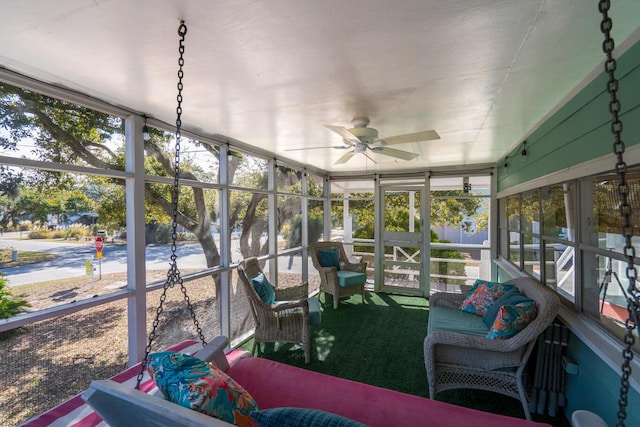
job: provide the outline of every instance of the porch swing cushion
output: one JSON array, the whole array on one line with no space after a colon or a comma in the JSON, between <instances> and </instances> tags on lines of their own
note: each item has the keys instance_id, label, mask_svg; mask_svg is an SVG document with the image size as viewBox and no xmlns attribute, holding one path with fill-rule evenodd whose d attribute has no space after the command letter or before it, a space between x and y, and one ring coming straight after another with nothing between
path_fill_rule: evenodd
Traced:
<instances>
[{"instance_id":1,"label":"porch swing cushion","mask_svg":"<svg viewBox=\"0 0 640 427\"><path fill-rule=\"evenodd\" d=\"M150 374L165 398L169 401L242 427L249 427L249 412L260 409L251 395L240 385L218 368L198 358L177 352L167 352L153 353L149 355L148 367Z\"/></svg>"},{"instance_id":2,"label":"porch swing cushion","mask_svg":"<svg viewBox=\"0 0 640 427\"><path fill-rule=\"evenodd\" d=\"M338 279L338 283L340 287L347 287L355 285L361 285L366 282L367 277L365 273L358 272L354 271L343 270L339 270L337 273Z\"/></svg>"},{"instance_id":3,"label":"porch swing cushion","mask_svg":"<svg viewBox=\"0 0 640 427\"><path fill-rule=\"evenodd\" d=\"M248 352L233 350L225 355L223 351L228 344L226 337L217 337L210 344L221 338L219 351L198 352L196 357L206 360L211 360L253 396L259 404L262 411L274 408L292 407L313 409L338 415L374 427L385 427L391 425L411 425L421 419L421 424L436 427L456 425L483 425L499 427L551 427L550 424L543 424L467 408L327 375L257 357L250 357ZM229 426L226 422L171 403L159 397L147 395L157 389L146 371L139 390L134 389L137 374L141 371L138 364L108 380L93 381L90 387L82 396L77 396L38 416L27 422L24 427L64 426L93 427L107 423L114 426L143 425L164 425L198 427ZM201 345L193 341L186 341L173 346L169 350L189 354L200 350ZM106 416L105 423L94 409Z\"/></svg>"}]
</instances>

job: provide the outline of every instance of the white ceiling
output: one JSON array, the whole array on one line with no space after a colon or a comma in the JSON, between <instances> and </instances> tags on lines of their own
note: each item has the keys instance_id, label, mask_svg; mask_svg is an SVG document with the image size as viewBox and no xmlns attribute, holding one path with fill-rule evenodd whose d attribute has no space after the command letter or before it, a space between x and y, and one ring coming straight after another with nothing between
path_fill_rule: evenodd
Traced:
<instances>
[{"instance_id":1,"label":"white ceiling","mask_svg":"<svg viewBox=\"0 0 640 427\"><path fill-rule=\"evenodd\" d=\"M186 0L2 0L0 66L37 79L63 86L170 123L174 123L177 74L178 21L184 19L188 28L185 45L183 126L207 134L220 134L270 152L278 159L286 158L332 172L389 171L490 164L499 161L507 151L521 142L544 117L579 87L603 62L597 0ZM401 161L373 154L376 164L359 154L343 165L332 165L345 151L332 149L286 151L295 148L341 145L341 138L322 126L328 124L350 127L351 118L366 115L382 137L433 129L440 133L441 140L398 145L393 148L419 153L417 160ZM611 3L616 45L640 38L640 0L618 0Z\"/></svg>"}]
</instances>

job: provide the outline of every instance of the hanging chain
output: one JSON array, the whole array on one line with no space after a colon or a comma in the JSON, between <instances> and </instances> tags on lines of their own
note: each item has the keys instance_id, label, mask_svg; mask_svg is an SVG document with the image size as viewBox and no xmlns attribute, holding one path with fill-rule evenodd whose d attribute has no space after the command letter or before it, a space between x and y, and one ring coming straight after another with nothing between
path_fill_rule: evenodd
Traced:
<instances>
[{"instance_id":1,"label":"hanging chain","mask_svg":"<svg viewBox=\"0 0 640 427\"><path fill-rule=\"evenodd\" d=\"M182 98L184 71L183 73L184 59L184 42L187 31L184 21L180 21L180 25L178 31L180 37L179 44L179 57L178 62L179 68L178 73L176 119L176 135L174 165L174 179L172 193L172 235L171 254L170 258L171 262L170 266L160 299L160 303L156 311L156 315L152 325L152 329L149 335L144 357L141 363L141 369L137 377L137 383L135 388L138 390L141 383L153 342L156 336L156 332L163 309L163 305L166 299L167 290L178 283L182 292L191 317L203 346L207 344L202 330L197 319L194 308L191 302L177 266L177 257L176 252L178 235L177 231L179 210L178 210L180 163L180 149L182 120L181 122L183 96Z\"/></svg>"},{"instance_id":2,"label":"hanging chain","mask_svg":"<svg viewBox=\"0 0 640 427\"><path fill-rule=\"evenodd\" d=\"M627 261L626 275L629 281L627 303L628 317L625 323L626 333L624 337L624 342L621 384L617 425L623 427L626 416L626 409L628 402L628 392L630 387L631 363L634 357L632 349L635 343L634 329L638 328L640 317L640 292L636 286L637 276L637 270L634 264L635 249L632 244L633 228L631 221L632 214L629 202L629 186L626 180L627 166L623 158L625 145L621 137L623 126L619 116L621 109L621 104L617 95L619 83L614 74L617 66L616 59L612 57L615 44L611 34L613 23L608 14L611 2L610 0L599 0L599 10L602 15L601 30L605 38L602 45L602 49L606 55L605 70L609 77L607 85L607 90L610 95L609 110L612 116L611 131L614 137L613 151L617 158L616 169L618 180L618 193L620 200L620 214L623 222L622 229L622 235L625 240L624 255Z\"/></svg>"}]
</instances>

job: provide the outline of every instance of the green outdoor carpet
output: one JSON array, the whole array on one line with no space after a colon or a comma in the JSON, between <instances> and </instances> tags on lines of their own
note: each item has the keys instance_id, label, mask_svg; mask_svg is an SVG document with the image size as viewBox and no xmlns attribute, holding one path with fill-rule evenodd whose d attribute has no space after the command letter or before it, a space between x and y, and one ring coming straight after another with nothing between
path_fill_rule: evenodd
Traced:
<instances>
[{"instance_id":1,"label":"green outdoor carpet","mask_svg":"<svg viewBox=\"0 0 640 427\"><path fill-rule=\"evenodd\" d=\"M423 353L423 341L426 335L429 310L428 299L421 297L413 297L367 292L365 296L366 303L362 304L360 295L341 299L338 311L333 309L331 296L321 295L322 316L320 326L311 326L311 362L305 365L303 351L298 345L281 343L263 343L258 346L255 355L310 370L428 398L428 388ZM499 394L475 390L453 390L438 393L437 400L496 413L522 418L524 414L519 401ZM556 419L533 415L535 421L546 422L559 427L570 426L563 414ZM251 351L253 339L241 345L242 349Z\"/></svg>"}]
</instances>

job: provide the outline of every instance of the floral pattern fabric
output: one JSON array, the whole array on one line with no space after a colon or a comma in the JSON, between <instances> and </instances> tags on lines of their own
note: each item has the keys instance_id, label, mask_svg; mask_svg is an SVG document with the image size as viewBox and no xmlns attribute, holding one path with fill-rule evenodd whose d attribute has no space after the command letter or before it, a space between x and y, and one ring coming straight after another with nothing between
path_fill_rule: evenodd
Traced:
<instances>
[{"instance_id":1,"label":"floral pattern fabric","mask_svg":"<svg viewBox=\"0 0 640 427\"><path fill-rule=\"evenodd\" d=\"M460 307L462 311L473 313L481 316L485 314L486 309L509 290L517 288L514 284L506 284L486 281L478 279L468 293Z\"/></svg>"},{"instance_id":2,"label":"floral pattern fabric","mask_svg":"<svg viewBox=\"0 0 640 427\"><path fill-rule=\"evenodd\" d=\"M166 399L172 402L239 426L246 427L250 425L250 412L259 409L257 404L253 398L246 390L218 368L192 356L174 352L150 353L148 360L147 367L151 376Z\"/></svg>"},{"instance_id":3,"label":"floral pattern fabric","mask_svg":"<svg viewBox=\"0 0 640 427\"><path fill-rule=\"evenodd\" d=\"M487 335L487 338L494 339L507 339L513 337L535 319L537 315L537 307L533 301L529 301L513 305L503 305L499 309L494 322Z\"/></svg>"}]
</instances>

